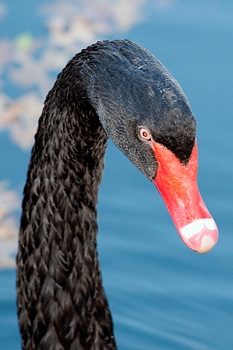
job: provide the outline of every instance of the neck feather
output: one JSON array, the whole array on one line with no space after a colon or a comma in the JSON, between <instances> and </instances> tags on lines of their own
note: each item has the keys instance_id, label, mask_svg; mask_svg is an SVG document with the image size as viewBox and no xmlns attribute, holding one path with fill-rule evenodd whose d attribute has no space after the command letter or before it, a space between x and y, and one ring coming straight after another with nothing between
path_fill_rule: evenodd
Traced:
<instances>
[{"instance_id":1,"label":"neck feather","mask_svg":"<svg viewBox=\"0 0 233 350\"><path fill-rule=\"evenodd\" d=\"M107 301L103 290L96 247L97 222L96 209L98 190L103 168L103 161L107 138L94 111L85 98L81 83L76 83L78 74L76 58L71 61L60 75L55 85L48 95L39 124L28 172L24 195L19 242L17 282L19 324L22 337L23 349L77 349L82 350L113 349L117 348L113 337L113 327Z\"/></svg>"}]
</instances>

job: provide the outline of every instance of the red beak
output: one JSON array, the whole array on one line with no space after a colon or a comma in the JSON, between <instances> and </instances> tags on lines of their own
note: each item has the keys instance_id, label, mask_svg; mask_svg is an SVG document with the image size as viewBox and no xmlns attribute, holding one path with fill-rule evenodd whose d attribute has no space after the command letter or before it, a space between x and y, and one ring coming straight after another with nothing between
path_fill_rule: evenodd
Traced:
<instances>
[{"instance_id":1,"label":"red beak","mask_svg":"<svg viewBox=\"0 0 233 350\"><path fill-rule=\"evenodd\" d=\"M218 230L214 220L205 205L198 190L197 182L198 154L196 141L187 167L181 163L172 152L165 147L153 141L151 145L156 157L158 164L158 169L156 177L153 181L165 202L165 203L183 242L190 248L200 253L205 253L212 249L218 239Z\"/></svg>"}]
</instances>

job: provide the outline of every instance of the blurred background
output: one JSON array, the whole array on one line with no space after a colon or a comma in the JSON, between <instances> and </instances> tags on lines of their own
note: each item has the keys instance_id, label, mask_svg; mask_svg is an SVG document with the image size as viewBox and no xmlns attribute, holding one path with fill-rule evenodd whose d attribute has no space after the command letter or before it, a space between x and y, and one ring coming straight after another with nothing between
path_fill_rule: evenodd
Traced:
<instances>
[{"instance_id":1,"label":"blurred background","mask_svg":"<svg viewBox=\"0 0 233 350\"><path fill-rule=\"evenodd\" d=\"M233 193L232 133L233 129L233 0L97 0L60 0L4 1L0 3L0 349L20 350L20 338L17 324L15 295L15 260L22 194L34 135L45 98L60 71L77 52L98 40L127 38L139 43L153 53L168 69L181 85L189 100L198 124L197 134L199 149L199 187L207 206L218 224L220 236L217 246L208 254L201 256L189 250L181 241L159 195L151 183L108 141L104 176L100 191L98 208L99 224L98 246L105 288L113 315L116 336L119 349L131 350L174 349L206 350L233 349Z\"/></svg>"}]
</instances>

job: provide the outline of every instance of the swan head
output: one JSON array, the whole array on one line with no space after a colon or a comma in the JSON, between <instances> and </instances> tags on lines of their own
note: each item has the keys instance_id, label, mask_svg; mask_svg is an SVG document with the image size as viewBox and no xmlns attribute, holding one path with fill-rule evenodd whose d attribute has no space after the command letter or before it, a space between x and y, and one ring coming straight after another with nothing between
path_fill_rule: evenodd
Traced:
<instances>
[{"instance_id":1,"label":"swan head","mask_svg":"<svg viewBox=\"0 0 233 350\"><path fill-rule=\"evenodd\" d=\"M116 145L147 178L155 184L165 203L183 242L191 249L200 253L204 253L210 250L218 240L218 229L202 199L197 186L197 162L196 122L186 96L178 83L161 63L149 52L140 46L129 41L115 41L114 43L103 42L100 50L96 51L85 60L81 70L81 74L90 103L95 110L107 135Z\"/></svg>"}]
</instances>

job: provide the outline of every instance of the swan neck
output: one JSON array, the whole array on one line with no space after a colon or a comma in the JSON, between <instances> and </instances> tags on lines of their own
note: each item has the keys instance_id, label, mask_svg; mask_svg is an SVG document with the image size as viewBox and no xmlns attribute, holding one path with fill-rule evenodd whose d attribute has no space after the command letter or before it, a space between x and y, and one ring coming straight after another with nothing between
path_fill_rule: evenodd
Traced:
<instances>
[{"instance_id":1,"label":"swan neck","mask_svg":"<svg viewBox=\"0 0 233 350\"><path fill-rule=\"evenodd\" d=\"M83 90L77 81L78 75L72 74L77 62L72 62L62 73L47 97L37 132L30 162L24 194L17 261L17 298L19 323L22 339L22 345L24 350L51 349L51 343L57 349L115 349L112 320L103 288L96 245L97 223L96 205L98 198L98 190L102 175L107 137L94 110L83 97Z\"/></svg>"}]
</instances>

